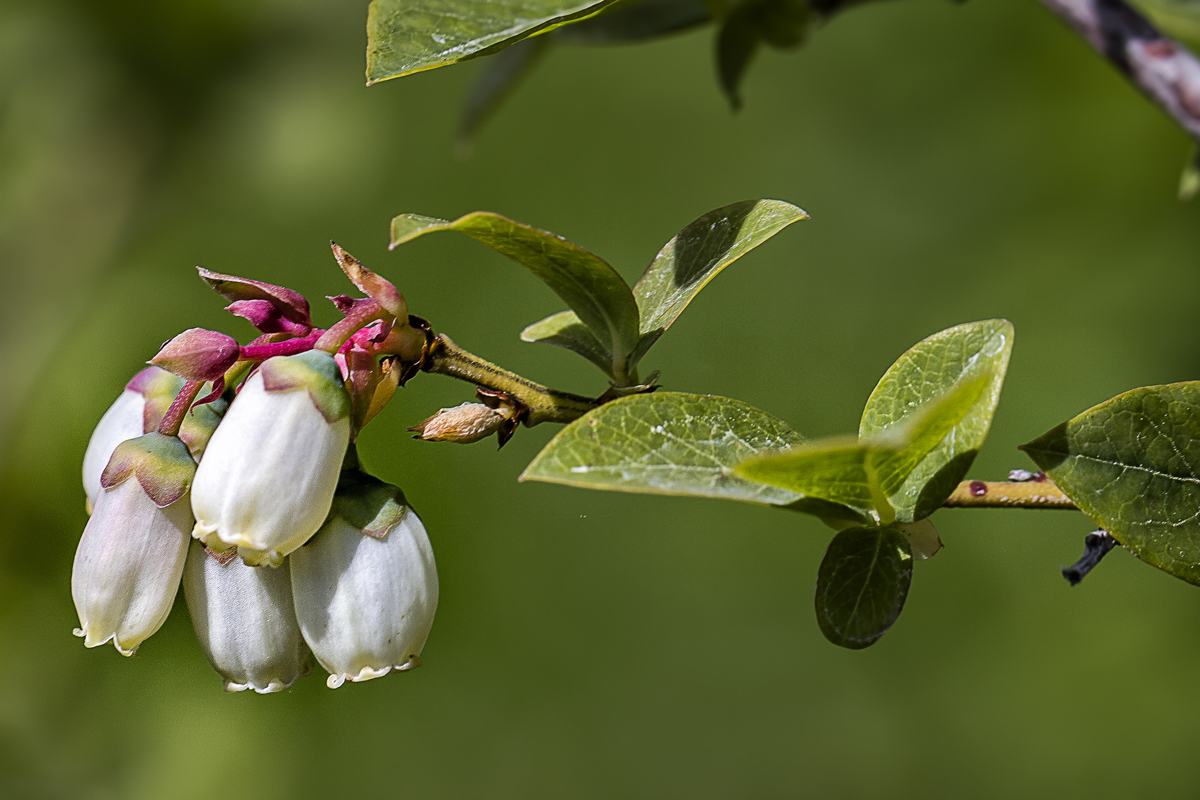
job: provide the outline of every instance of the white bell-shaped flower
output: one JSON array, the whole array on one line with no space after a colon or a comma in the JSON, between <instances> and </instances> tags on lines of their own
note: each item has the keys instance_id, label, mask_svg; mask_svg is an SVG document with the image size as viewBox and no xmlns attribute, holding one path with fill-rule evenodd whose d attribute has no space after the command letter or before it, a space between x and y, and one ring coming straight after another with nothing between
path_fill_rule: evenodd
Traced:
<instances>
[{"instance_id":1,"label":"white bell-shaped flower","mask_svg":"<svg viewBox=\"0 0 1200 800\"><path fill-rule=\"evenodd\" d=\"M210 663L223 678L226 691L235 692L250 689L261 694L287 689L309 672L306 646L297 625L287 562L275 569L248 567L236 556L224 562L210 554L200 542L193 541L188 555L183 581L185 596L197 637Z\"/></svg>"},{"instance_id":2,"label":"white bell-shaped flower","mask_svg":"<svg viewBox=\"0 0 1200 800\"><path fill-rule=\"evenodd\" d=\"M330 354L316 350L292 356L270 358L248 379L211 438L198 469L191 499L197 522L193 535L216 552L235 546L246 565L279 565L285 556L309 539L320 527L328 513L350 436L350 400L337 365Z\"/></svg>"},{"instance_id":3,"label":"white bell-shaped flower","mask_svg":"<svg viewBox=\"0 0 1200 800\"><path fill-rule=\"evenodd\" d=\"M131 655L143 641L159 629L169 613L180 583L193 521L187 489L196 468L186 447L178 438L152 433L119 444L103 474L102 488L77 550L72 573L72 595L82 626L74 632L84 638L86 647L96 647L111 640L122 654Z\"/></svg>"},{"instance_id":4,"label":"white bell-shaped flower","mask_svg":"<svg viewBox=\"0 0 1200 800\"><path fill-rule=\"evenodd\" d=\"M149 400L162 408L152 409L151 419L152 427L158 424L154 411L159 416L183 383L182 379L156 367L149 367L138 374L105 413L93 431L83 460L82 475L89 511L94 508L101 489L101 476L115 449L121 442L141 436L146 430L146 407Z\"/></svg>"},{"instance_id":5,"label":"white bell-shaped flower","mask_svg":"<svg viewBox=\"0 0 1200 800\"><path fill-rule=\"evenodd\" d=\"M438 599L438 581L432 548L421 520L406 503L400 490L355 470L345 471L328 521L310 542L290 555L294 601L302 632L318 661L330 674L326 685L335 689L347 681L358 682L419 666L419 655L431 629Z\"/></svg>"}]
</instances>

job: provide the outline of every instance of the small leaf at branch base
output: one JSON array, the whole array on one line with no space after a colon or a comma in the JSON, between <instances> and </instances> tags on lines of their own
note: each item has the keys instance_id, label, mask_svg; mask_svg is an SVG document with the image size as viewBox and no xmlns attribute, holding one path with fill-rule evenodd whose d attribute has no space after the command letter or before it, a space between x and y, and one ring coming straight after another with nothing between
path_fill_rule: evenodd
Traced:
<instances>
[{"instance_id":1,"label":"small leaf at branch base","mask_svg":"<svg viewBox=\"0 0 1200 800\"><path fill-rule=\"evenodd\" d=\"M892 528L856 527L839 532L831 542L819 569L815 602L818 623L824 635L834 644L851 649L862 649L875 643L895 622L902 610L911 584L913 559L908 541L903 534Z\"/></svg>"},{"instance_id":2,"label":"small leaf at branch base","mask_svg":"<svg viewBox=\"0 0 1200 800\"><path fill-rule=\"evenodd\" d=\"M910 470L901 485L888 487L889 499L902 523L924 518L942 505L965 475L985 439L998 402L1013 342L1013 327L1007 320L994 319L955 326L928 337L903 354L888 370L873 391L865 406L860 427L860 437L876 436L912 423L919 414L929 414L929 404L964 382L984 380L985 384L971 406L959 420Z\"/></svg>"},{"instance_id":3,"label":"small leaf at branch base","mask_svg":"<svg viewBox=\"0 0 1200 800\"><path fill-rule=\"evenodd\" d=\"M564 311L550 316L525 328L520 335L523 341L545 343L565 348L582 356L597 366L612 379L612 354L596 338L573 311Z\"/></svg>"},{"instance_id":4,"label":"small leaf at branch base","mask_svg":"<svg viewBox=\"0 0 1200 800\"><path fill-rule=\"evenodd\" d=\"M792 204L776 200L751 200L737 203L709 212L687 226L665 245L646 270L633 291L639 308L641 338L631 363L635 365L650 347L675 320L697 294L726 267L794 222L809 218L806 212Z\"/></svg>"},{"instance_id":5,"label":"small leaf at branch base","mask_svg":"<svg viewBox=\"0 0 1200 800\"><path fill-rule=\"evenodd\" d=\"M637 304L629 287L613 268L597 256L557 235L524 225L490 212L475 212L451 221L410 214L397 216L391 221L392 248L430 232L445 230L459 231L494 249L531 271L554 291L592 332L598 341L607 344L613 357L612 369L622 383L629 358L639 338L639 314Z\"/></svg>"},{"instance_id":6,"label":"small leaf at branch base","mask_svg":"<svg viewBox=\"0 0 1200 800\"><path fill-rule=\"evenodd\" d=\"M607 403L567 426L554 437L526 469L520 479L560 483L583 488L640 493L707 497L786 506L802 499L797 493L736 477L731 466L750 455L782 448L801 442L802 437L787 424L740 401L714 396L664 392L631 396Z\"/></svg>"},{"instance_id":7,"label":"small leaf at branch base","mask_svg":"<svg viewBox=\"0 0 1200 800\"><path fill-rule=\"evenodd\" d=\"M905 535L908 540L913 557L915 561L926 560L933 557L943 546L939 534L932 522L928 519L923 519L913 523L893 523L893 527Z\"/></svg>"},{"instance_id":8,"label":"small leaf at branch base","mask_svg":"<svg viewBox=\"0 0 1200 800\"><path fill-rule=\"evenodd\" d=\"M372 0L368 13L367 84L450 64L498 51L528 37L595 14L615 1L568 2L564 0Z\"/></svg>"},{"instance_id":9,"label":"small leaf at branch base","mask_svg":"<svg viewBox=\"0 0 1200 800\"><path fill-rule=\"evenodd\" d=\"M1124 393L1084 412L1022 448L1058 485L1079 509L1111 534L1114 539L1141 559L1189 583L1200 585L1200 381L1145 387Z\"/></svg>"}]
</instances>

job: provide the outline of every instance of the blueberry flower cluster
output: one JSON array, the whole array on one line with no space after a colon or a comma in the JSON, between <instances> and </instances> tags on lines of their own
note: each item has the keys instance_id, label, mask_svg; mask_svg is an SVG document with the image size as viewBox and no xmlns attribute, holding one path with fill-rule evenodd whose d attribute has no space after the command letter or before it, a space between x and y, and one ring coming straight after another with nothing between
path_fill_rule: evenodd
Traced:
<instances>
[{"instance_id":1,"label":"blueberry flower cluster","mask_svg":"<svg viewBox=\"0 0 1200 800\"><path fill-rule=\"evenodd\" d=\"M201 278L232 303L227 310L252 322L264 335L244 347L226 335L196 328L173 338L129 384L96 426L84 458L83 479L90 516L75 557L71 587L86 647L111 643L128 656L163 625L181 583L197 637L228 691L272 692L288 688L309 671L312 656L328 673L331 688L415 667L433 621L438 595L437 573L426 529L400 489L363 472L355 451L358 434L421 363L430 338L423 321L408 315L405 300L394 287L334 245L339 265L367 298L331 297L345 319L325 331L312 326L307 300L287 288L201 270Z\"/></svg>"}]
</instances>

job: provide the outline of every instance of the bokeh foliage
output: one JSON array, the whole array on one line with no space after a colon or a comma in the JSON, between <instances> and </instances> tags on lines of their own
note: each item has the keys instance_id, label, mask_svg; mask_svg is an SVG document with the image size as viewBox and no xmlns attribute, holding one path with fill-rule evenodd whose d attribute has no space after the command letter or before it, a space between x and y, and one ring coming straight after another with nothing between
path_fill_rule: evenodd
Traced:
<instances>
[{"instance_id":1,"label":"bokeh foliage","mask_svg":"<svg viewBox=\"0 0 1200 800\"><path fill-rule=\"evenodd\" d=\"M502 452L412 442L403 429L438 408L468 399L459 384L422 376L374 423L362 449L364 464L403 488L431 530L443 600L420 670L330 692L315 679L280 697L223 696L195 641L182 605L132 661L78 644L67 578L85 516L77 471L89 430L126 380L170 335L197 324L251 337L194 276L193 264L291 285L309 295L320 323L336 318L316 298L343 290L325 242L332 237L401 286L414 310L467 348L542 382L581 393L603 390L603 378L581 358L520 342L521 327L562 308L557 297L473 241L429 238L388 254L387 220L413 208L448 219L483 208L562 234L610 260L632 284L651 252L702 212L750 197L786 198L814 215L715 280L642 362L668 389L736 397L783 417L813 438L855 429L862 399L900 353L929 333L966 320L1007 317L1020 331L995 423L971 474L994 479L1029 462L1014 446L1133 386L1191 380L1200 372L1196 209L1172 198L1186 143L1174 127L1034 4L881 4L844 14L794 55L764 51L742 86L746 106L735 118L712 80L711 33L687 34L650 47L563 49L530 76L463 162L452 152L460 102L482 61L363 89L364 7L329 2L256 4L13 2L0 9L3 286L5 382L0 495L0 631L10 657L0 700L0 795L16 797L321 797L366 792L435 797L712 797L797 794L854 796L1187 795L1193 785L1200 595L1117 551L1073 591L1055 569L1077 558L1088 525L1074 514L948 510L937 515L945 551L924 563L902 625L865 653L829 647L815 628L812 581L832 533L813 519L740 503L596 493L515 480L554 430L522 430ZM1120 740L1123 757L1086 772L1098 742ZM212 756L228 743L233 765Z\"/></svg>"}]
</instances>

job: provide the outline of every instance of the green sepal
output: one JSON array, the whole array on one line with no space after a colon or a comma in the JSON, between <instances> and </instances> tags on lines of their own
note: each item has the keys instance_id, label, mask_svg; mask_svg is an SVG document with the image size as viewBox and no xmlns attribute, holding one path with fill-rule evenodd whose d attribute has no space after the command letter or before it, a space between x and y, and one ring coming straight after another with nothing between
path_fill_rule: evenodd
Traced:
<instances>
[{"instance_id":1,"label":"green sepal","mask_svg":"<svg viewBox=\"0 0 1200 800\"><path fill-rule=\"evenodd\" d=\"M332 355L324 351L314 349L297 355L273 357L264 362L260 368L265 390L269 392L285 392L300 389L306 389L314 405L330 425L350 415L351 401L338 367Z\"/></svg>"},{"instance_id":2,"label":"green sepal","mask_svg":"<svg viewBox=\"0 0 1200 800\"><path fill-rule=\"evenodd\" d=\"M1138 388L1117 396L1086 411L1021 448L1044 470L1083 513L1107 530L1114 539L1144 561L1187 582L1200 586L1200 381Z\"/></svg>"},{"instance_id":3,"label":"green sepal","mask_svg":"<svg viewBox=\"0 0 1200 800\"><path fill-rule=\"evenodd\" d=\"M339 518L355 529L375 538L382 539L402 521L409 511L409 506L403 492L400 488L382 481L356 468L342 471L330 511L329 518Z\"/></svg>"},{"instance_id":4,"label":"green sepal","mask_svg":"<svg viewBox=\"0 0 1200 800\"><path fill-rule=\"evenodd\" d=\"M143 413L143 433L156 430L167 410L185 383L184 379L162 368L153 366L142 370L125 388L137 392L143 396L145 403Z\"/></svg>"},{"instance_id":5,"label":"green sepal","mask_svg":"<svg viewBox=\"0 0 1200 800\"><path fill-rule=\"evenodd\" d=\"M913 557L908 538L893 527L854 527L839 532L831 542L819 568L815 597L815 608L820 629L830 642L851 649L861 649L872 645L894 624L902 610L911 584Z\"/></svg>"},{"instance_id":6,"label":"green sepal","mask_svg":"<svg viewBox=\"0 0 1200 800\"><path fill-rule=\"evenodd\" d=\"M131 477L136 477L145 493L160 508L168 506L182 498L190 489L197 466L189 449L179 438L154 431L137 438L125 441L118 445L101 477L101 488L108 490L120 485Z\"/></svg>"},{"instance_id":7,"label":"green sepal","mask_svg":"<svg viewBox=\"0 0 1200 800\"><path fill-rule=\"evenodd\" d=\"M210 439L225 414L229 404L225 399L219 398L211 402L194 406L184 417L178 436L188 448L194 460L199 463ZM205 394L211 389L207 383L200 393Z\"/></svg>"}]
</instances>

